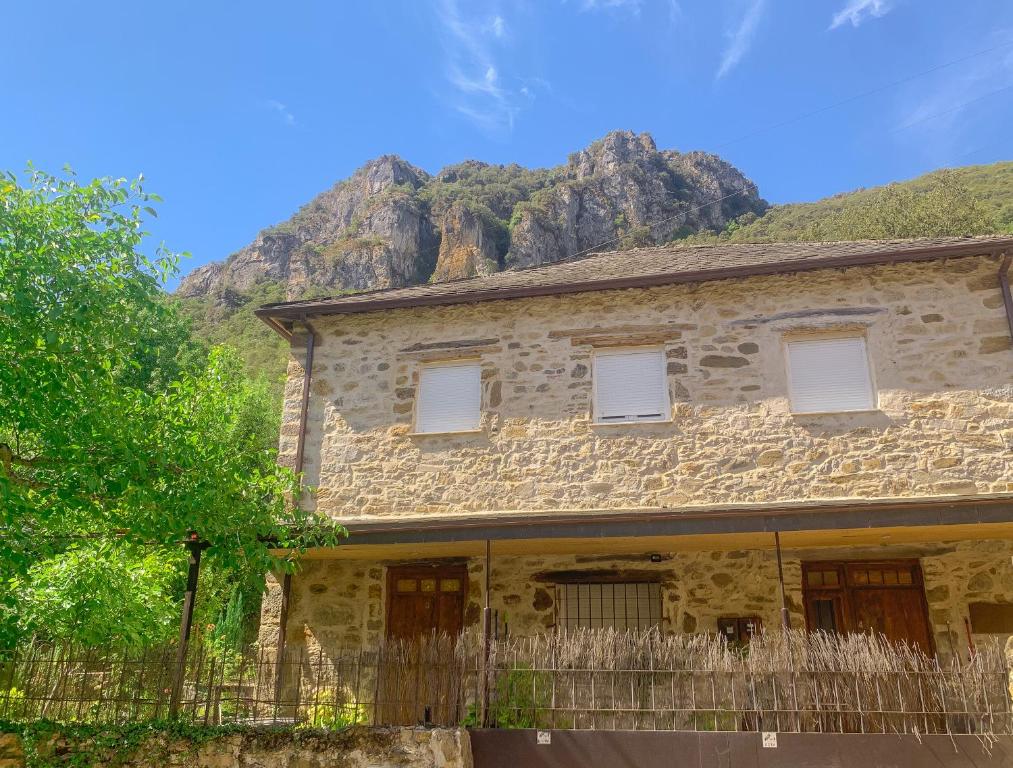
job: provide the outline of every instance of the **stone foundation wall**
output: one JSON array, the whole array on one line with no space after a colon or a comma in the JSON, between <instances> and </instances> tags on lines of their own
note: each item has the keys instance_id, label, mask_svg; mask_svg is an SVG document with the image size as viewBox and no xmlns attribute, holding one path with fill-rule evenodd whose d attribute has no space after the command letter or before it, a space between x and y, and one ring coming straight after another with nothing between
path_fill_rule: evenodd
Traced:
<instances>
[{"instance_id":1,"label":"stone foundation wall","mask_svg":"<svg viewBox=\"0 0 1013 768\"><path fill-rule=\"evenodd\" d=\"M940 262L862 268L661 287L319 318L304 466L319 509L335 517L400 516L520 509L612 508L861 497L902 497L1013 491L1013 357L993 259L973 257ZM880 408L869 413L805 416L790 413L783 345L785 332L853 329L866 336ZM665 348L673 419L670 423L599 426L591 422L591 361L594 348L649 343ZM463 357L480 358L483 372L482 430L478 434L412 435L413 408L419 371L424 362ZM293 458L298 430L302 350L293 349L280 445L283 461Z\"/></svg>"},{"instance_id":2,"label":"stone foundation wall","mask_svg":"<svg viewBox=\"0 0 1013 768\"><path fill-rule=\"evenodd\" d=\"M422 730L405 728L373 729L360 728L342 732L328 732L252 729L241 732L191 739L156 732L133 744L124 739L114 747L96 748L94 739L55 735L35 745L45 764L87 765L96 768L161 768L167 766L186 768L473 768L469 734L463 729ZM18 735L0 732L0 768L25 768L25 746Z\"/></svg>"},{"instance_id":3,"label":"stone foundation wall","mask_svg":"<svg viewBox=\"0 0 1013 768\"><path fill-rule=\"evenodd\" d=\"M729 616L759 616L766 628L780 627L780 601L775 553L770 550L660 553L662 562L651 563L648 550L639 555L532 555L494 558L491 579L491 607L497 612L500 630L519 636L554 630L556 619L554 580L563 572L625 574L630 581L657 580L662 584L663 632L716 633L718 618ZM807 560L919 558L922 565L930 621L940 656L967 652L964 622L970 601L1013 603L1013 541L986 540L899 547L814 549L801 552L786 550L783 565L788 605L793 626L804 626L801 562ZM309 560L293 580L287 638L288 647L302 647L311 653L373 645L384 635L385 563L348 560ZM466 627L479 628L484 600L484 560L469 560L469 591L465 614ZM273 647L278 632L267 611L261 637L265 647ZM277 602L277 586L265 602ZM977 636L976 642L1006 638Z\"/></svg>"}]
</instances>

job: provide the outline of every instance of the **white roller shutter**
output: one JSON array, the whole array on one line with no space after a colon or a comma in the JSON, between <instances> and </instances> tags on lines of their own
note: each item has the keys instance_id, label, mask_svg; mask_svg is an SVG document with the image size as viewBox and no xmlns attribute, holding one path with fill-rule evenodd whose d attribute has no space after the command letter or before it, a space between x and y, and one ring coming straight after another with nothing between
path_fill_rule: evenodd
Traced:
<instances>
[{"instance_id":1,"label":"white roller shutter","mask_svg":"<svg viewBox=\"0 0 1013 768\"><path fill-rule=\"evenodd\" d=\"M875 409L874 396L864 338L858 337L791 341L787 343L791 402L793 412L801 413L835 412Z\"/></svg>"},{"instance_id":2,"label":"white roller shutter","mask_svg":"<svg viewBox=\"0 0 1013 768\"><path fill-rule=\"evenodd\" d=\"M421 369L417 408L416 431L421 432L449 432L475 430L480 427L481 396L481 366L475 362L429 365Z\"/></svg>"},{"instance_id":3,"label":"white roller shutter","mask_svg":"<svg viewBox=\"0 0 1013 768\"><path fill-rule=\"evenodd\" d=\"M594 358L594 369L593 373L595 405L594 409L596 421L604 423L624 421L637 421L666 420L670 417L664 354L662 350L597 351Z\"/></svg>"}]
</instances>

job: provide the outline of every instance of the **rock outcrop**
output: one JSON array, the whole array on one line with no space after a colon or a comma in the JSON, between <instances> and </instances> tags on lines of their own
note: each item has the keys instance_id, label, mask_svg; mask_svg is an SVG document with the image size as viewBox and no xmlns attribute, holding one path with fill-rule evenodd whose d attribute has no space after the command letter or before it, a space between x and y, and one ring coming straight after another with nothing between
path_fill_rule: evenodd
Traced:
<instances>
[{"instance_id":1,"label":"rock outcrop","mask_svg":"<svg viewBox=\"0 0 1013 768\"><path fill-rule=\"evenodd\" d=\"M438 258L432 280L437 282L466 277L491 274L500 270L502 265L492 236L480 213L461 201L455 201L441 219L441 238Z\"/></svg>"},{"instance_id":2,"label":"rock outcrop","mask_svg":"<svg viewBox=\"0 0 1013 768\"><path fill-rule=\"evenodd\" d=\"M242 296L265 284L281 285L288 300L329 293L387 288L487 274L503 269L563 260L597 249L662 243L700 230L718 230L737 215L766 209L753 183L719 157L699 152L659 151L650 135L616 131L572 156L564 167L538 171L469 161L446 169L435 177L395 156L380 156L313 200L286 222L262 231L252 243L222 262L201 266L183 279L176 295L187 298L207 298L220 308L242 303Z\"/></svg>"},{"instance_id":3,"label":"rock outcrop","mask_svg":"<svg viewBox=\"0 0 1013 768\"><path fill-rule=\"evenodd\" d=\"M570 157L564 181L544 194L538 206L524 206L513 228L511 247L505 263L509 266L526 266L561 260L593 250L662 243L704 229L721 229L729 220L749 211L761 212L764 207L754 184L728 163L715 156L700 152L658 151L650 135L615 132Z\"/></svg>"}]
</instances>

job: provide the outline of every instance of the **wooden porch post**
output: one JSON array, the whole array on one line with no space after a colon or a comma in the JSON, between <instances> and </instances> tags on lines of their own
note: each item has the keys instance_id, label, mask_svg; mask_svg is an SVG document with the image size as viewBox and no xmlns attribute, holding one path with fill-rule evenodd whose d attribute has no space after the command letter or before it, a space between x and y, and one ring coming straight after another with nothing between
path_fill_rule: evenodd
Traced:
<instances>
[{"instance_id":1,"label":"wooden porch post","mask_svg":"<svg viewBox=\"0 0 1013 768\"><path fill-rule=\"evenodd\" d=\"M787 605L782 560L782 553L781 549L779 531L775 531L774 536L777 564L781 606L781 613L782 625L785 630L790 629L790 615Z\"/></svg>"},{"instance_id":2,"label":"wooden porch post","mask_svg":"<svg viewBox=\"0 0 1013 768\"><path fill-rule=\"evenodd\" d=\"M191 532L184 545L188 551L188 569L187 582L181 618L179 641L176 663L173 674L169 710L170 718L175 718L178 713L184 679L189 640L192 626L193 613L198 585L202 551L208 546L206 542L201 542L196 532Z\"/></svg>"},{"instance_id":3,"label":"wooden porch post","mask_svg":"<svg viewBox=\"0 0 1013 768\"><path fill-rule=\"evenodd\" d=\"M489 727L489 668L491 645L491 613L490 596L491 574L491 542L487 539L485 543L485 579L483 619L483 644L482 677L480 720L482 727Z\"/></svg>"},{"instance_id":4,"label":"wooden porch post","mask_svg":"<svg viewBox=\"0 0 1013 768\"><path fill-rule=\"evenodd\" d=\"M275 680L275 696L276 702L280 701L281 697L283 677L283 659L286 647L287 626L292 578L291 573L285 573L282 580L282 589L277 642Z\"/></svg>"}]
</instances>

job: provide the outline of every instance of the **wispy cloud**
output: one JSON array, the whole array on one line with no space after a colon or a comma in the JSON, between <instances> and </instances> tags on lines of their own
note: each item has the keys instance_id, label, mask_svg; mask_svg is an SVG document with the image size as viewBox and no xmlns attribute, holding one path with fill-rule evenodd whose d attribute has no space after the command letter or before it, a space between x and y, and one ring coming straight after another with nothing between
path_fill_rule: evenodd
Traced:
<instances>
[{"instance_id":1,"label":"wispy cloud","mask_svg":"<svg viewBox=\"0 0 1013 768\"><path fill-rule=\"evenodd\" d=\"M635 15L639 15L642 5L642 0L581 0L580 5L582 11L613 10L621 10L629 12Z\"/></svg>"},{"instance_id":2,"label":"wispy cloud","mask_svg":"<svg viewBox=\"0 0 1013 768\"><path fill-rule=\"evenodd\" d=\"M292 126L296 125L296 118L283 102L275 100L269 100L264 103L265 107L272 111L287 125Z\"/></svg>"},{"instance_id":3,"label":"wispy cloud","mask_svg":"<svg viewBox=\"0 0 1013 768\"><path fill-rule=\"evenodd\" d=\"M440 0L436 5L436 16L439 24L445 60L444 75L453 90L453 105L457 112L470 120L483 130L493 133L510 132L519 112L534 99L532 89L513 77L504 78L500 61L510 38L510 30L506 19L498 13L476 16L464 14L457 0Z\"/></svg>"},{"instance_id":4,"label":"wispy cloud","mask_svg":"<svg viewBox=\"0 0 1013 768\"><path fill-rule=\"evenodd\" d=\"M879 18L885 15L891 10L893 5L892 0L848 0L845 6L838 11L833 17L829 29L835 29L849 22L854 27L858 27L866 20L872 18Z\"/></svg>"},{"instance_id":5,"label":"wispy cloud","mask_svg":"<svg viewBox=\"0 0 1013 768\"><path fill-rule=\"evenodd\" d=\"M634 17L639 17L646 5L667 7L670 22L674 23L682 19L683 11L680 0L630 0L579 0L578 4L580 12L594 12L607 11L627 14ZM562 0L565 4L567 0Z\"/></svg>"},{"instance_id":6,"label":"wispy cloud","mask_svg":"<svg viewBox=\"0 0 1013 768\"><path fill-rule=\"evenodd\" d=\"M749 4L736 25L726 33L728 43L722 55L721 62L716 74L716 78L722 78L738 65L750 48L757 32L765 7L765 0L750 0Z\"/></svg>"}]
</instances>

